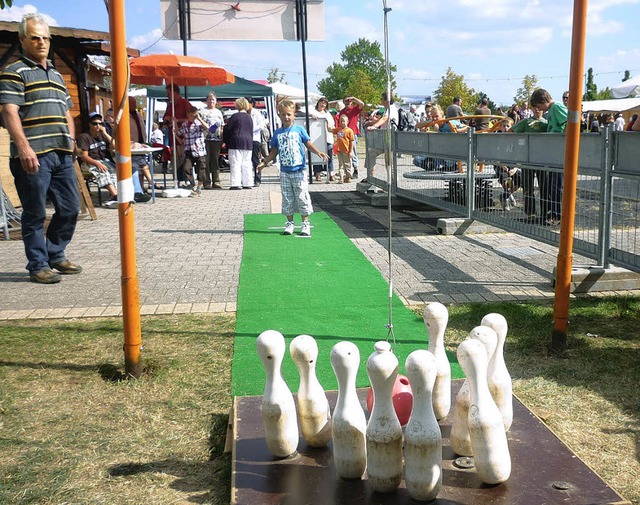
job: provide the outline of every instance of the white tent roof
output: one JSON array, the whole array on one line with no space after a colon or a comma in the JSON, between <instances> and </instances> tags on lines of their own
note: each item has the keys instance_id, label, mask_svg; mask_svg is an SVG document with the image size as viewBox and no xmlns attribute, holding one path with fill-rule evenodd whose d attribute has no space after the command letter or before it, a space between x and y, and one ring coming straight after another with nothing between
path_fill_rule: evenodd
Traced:
<instances>
[{"instance_id":1,"label":"white tent roof","mask_svg":"<svg viewBox=\"0 0 640 505\"><path fill-rule=\"evenodd\" d=\"M614 98L618 98L635 97L640 96L640 75L635 77L631 78L612 88L611 89L612 95Z\"/></svg>"},{"instance_id":2,"label":"white tent roof","mask_svg":"<svg viewBox=\"0 0 640 505\"><path fill-rule=\"evenodd\" d=\"M304 103L304 89L278 82L268 84L276 95L285 96L297 103ZM313 105L321 98L320 94L309 91L308 94L309 103Z\"/></svg>"},{"instance_id":3,"label":"white tent roof","mask_svg":"<svg viewBox=\"0 0 640 505\"><path fill-rule=\"evenodd\" d=\"M640 97L635 98L627 98L591 101L586 101L582 102L582 110L585 112L620 112L635 109L640 109Z\"/></svg>"}]
</instances>

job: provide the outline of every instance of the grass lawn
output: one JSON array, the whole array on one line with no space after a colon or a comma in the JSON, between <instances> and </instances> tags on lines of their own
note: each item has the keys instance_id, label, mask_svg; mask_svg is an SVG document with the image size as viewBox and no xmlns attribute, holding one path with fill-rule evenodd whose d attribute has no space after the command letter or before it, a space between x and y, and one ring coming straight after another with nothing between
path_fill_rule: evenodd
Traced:
<instances>
[{"instance_id":1,"label":"grass lawn","mask_svg":"<svg viewBox=\"0 0 640 505\"><path fill-rule=\"evenodd\" d=\"M235 321L233 317L205 315L143 317L143 356L148 373L140 380L121 380L123 357L121 319L104 319L61 321L0 321L0 503L68 503L117 504L230 503L230 457L223 452L230 398L230 375ZM588 464L627 499L640 504L640 400L638 384L640 373L640 298L602 299L597 298L572 300L570 349L563 358L548 356L547 349L551 331L552 309L550 305L513 303L497 304L469 304L450 307L450 320L446 338L448 348L452 351L487 312L501 312L510 324L506 347L506 361L513 378L515 394Z\"/></svg>"}]
</instances>

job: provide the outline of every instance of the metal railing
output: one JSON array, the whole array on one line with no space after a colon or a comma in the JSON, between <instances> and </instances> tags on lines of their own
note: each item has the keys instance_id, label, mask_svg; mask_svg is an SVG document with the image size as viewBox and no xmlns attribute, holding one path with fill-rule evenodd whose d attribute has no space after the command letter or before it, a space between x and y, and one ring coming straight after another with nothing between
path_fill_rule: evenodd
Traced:
<instances>
[{"instance_id":1,"label":"metal railing","mask_svg":"<svg viewBox=\"0 0 640 505\"><path fill-rule=\"evenodd\" d=\"M384 155L386 132L382 130L366 131L367 175L370 183L392 194L449 211L452 215L476 220L553 245L559 245L560 231L559 220L564 164L565 135L542 133L514 134L477 134L471 130L465 134L449 134L393 131L391 135L390 182L387 177ZM602 132L581 134L574 236L574 251L594 260L596 265L607 266L612 263L640 272L640 134L633 132L614 132L609 128ZM504 169L515 172L510 176Z\"/></svg>"}]
</instances>

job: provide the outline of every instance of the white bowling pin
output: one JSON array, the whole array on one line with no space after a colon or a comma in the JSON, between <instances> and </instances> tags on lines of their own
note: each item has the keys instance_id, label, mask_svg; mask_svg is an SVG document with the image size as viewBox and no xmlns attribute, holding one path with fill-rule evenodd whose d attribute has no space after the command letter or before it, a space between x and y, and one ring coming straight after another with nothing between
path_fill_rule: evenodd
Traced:
<instances>
[{"instance_id":1,"label":"white bowling pin","mask_svg":"<svg viewBox=\"0 0 640 505\"><path fill-rule=\"evenodd\" d=\"M488 378L488 382L491 393L497 405L501 412L506 431L508 431L513 421L512 380L505 363L504 356L504 345L508 329L508 325L506 319L501 314L495 313L489 313L482 320L481 325L492 328L496 332L498 339L496 349L492 358L489 363Z\"/></svg>"},{"instance_id":2,"label":"white bowling pin","mask_svg":"<svg viewBox=\"0 0 640 505\"><path fill-rule=\"evenodd\" d=\"M467 378L470 392L470 403L468 419L468 424L474 458L474 463L479 476L484 483L491 484L497 484L505 481L509 478L511 470L511 462L507 439L501 414L492 397L488 387L487 380L488 359L485 346L478 339L467 339L460 344L457 351L458 360Z\"/></svg>"},{"instance_id":3,"label":"white bowling pin","mask_svg":"<svg viewBox=\"0 0 640 505\"><path fill-rule=\"evenodd\" d=\"M448 322L448 310L442 303L434 302L426 306L423 313L423 318L429 338L428 349L434 356L436 361L437 373L436 380L433 392L433 403L435 415L438 420L444 419L449 413L451 406L451 369L449 361L446 354L444 343L444 337Z\"/></svg>"},{"instance_id":4,"label":"white bowling pin","mask_svg":"<svg viewBox=\"0 0 640 505\"><path fill-rule=\"evenodd\" d=\"M324 390L316 376L316 365L318 354L318 347L314 338L308 335L299 335L292 340L290 346L290 354L299 372L300 380L297 397L298 411L298 417L303 437L308 446L315 447L325 447L331 438L331 418L329 404Z\"/></svg>"},{"instance_id":5,"label":"white bowling pin","mask_svg":"<svg viewBox=\"0 0 640 505\"><path fill-rule=\"evenodd\" d=\"M450 437L450 441L452 449L455 453L461 456L472 456L473 454L468 426L468 416L470 400L469 382L465 380L456 397L454 404ZM478 326L473 329L469 334L467 338L479 340L484 345L487 355L489 361L494 354L497 344L497 337L495 333L490 327Z\"/></svg>"},{"instance_id":6,"label":"white bowling pin","mask_svg":"<svg viewBox=\"0 0 640 505\"><path fill-rule=\"evenodd\" d=\"M405 481L408 493L411 498L421 501L429 501L435 499L442 485L442 435L432 406L432 393L436 378L436 370L435 357L427 350L418 350L411 353L406 359L405 368L413 393L413 404L411 416L405 428L404 437Z\"/></svg>"},{"instance_id":7,"label":"white bowling pin","mask_svg":"<svg viewBox=\"0 0 640 505\"><path fill-rule=\"evenodd\" d=\"M256 347L266 372L265 388L262 401L262 415L267 446L276 457L288 457L297 450L299 435L295 404L293 396L281 374L281 366L286 349L285 339L280 332L273 330L266 330L259 335L256 342Z\"/></svg>"},{"instance_id":8,"label":"white bowling pin","mask_svg":"<svg viewBox=\"0 0 640 505\"><path fill-rule=\"evenodd\" d=\"M367 372L374 394L374 404L367 427L366 436L367 462L367 476L372 489L378 492L391 492L397 489L402 479L403 464L402 459L402 429L394 409L392 399L392 392L398 369L398 360L391 350L390 344L384 341L380 341L375 344L375 352L370 355L366 364Z\"/></svg>"},{"instance_id":9,"label":"white bowling pin","mask_svg":"<svg viewBox=\"0 0 640 505\"><path fill-rule=\"evenodd\" d=\"M360 479L364 473L366 468L366 435L367 423L365 414L357 395L356 386L356 379L360 361L360 355L358 347L350 342L344 341L336 344L332 349L330 356L331 364L338 382L338 396L332 419L333 457L337 475L345 479Z\"/></svg>"},{"instance_id":10,"label":"white bowling pin","mask_svg":"<svg viewBox=\"0 0 640 505\"><path fill-rule=\"evenodd\" d=\"M450 445L455 454L462 456L472 456L473 454L468 428L468 415L470 400L469 384L466 379L458 391L453 405L451 429L450 434Z\"/></svg>"}]
</instances>

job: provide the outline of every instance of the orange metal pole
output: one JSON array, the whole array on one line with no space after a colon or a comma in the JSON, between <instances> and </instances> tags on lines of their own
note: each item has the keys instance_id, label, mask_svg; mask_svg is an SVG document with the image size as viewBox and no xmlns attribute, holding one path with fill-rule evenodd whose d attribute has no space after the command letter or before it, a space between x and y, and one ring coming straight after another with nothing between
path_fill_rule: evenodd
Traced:
<instances>
[{"instance_id":1,"label":"orange metal pole","mask_svg":"<svg viewBox=\"0 0 640 505\"><path fill-rule=\"evenodd\" d=\"M124 0L110 0L109 7L112 70L112 99L116 112L123 103L122 113L116 113L116 157L118 184L118 204L121 260L121 283L123 314L125 370L128 376L139 378L143 372L140 354L141 346L141 335L139 291L136 262L135 233L132 174L128 93L128 64L127 57Z\"/></svg>"},{"instance_id":2,"label":"orange metal pole","mask_svg":"<svg viewBox=\"0 0 640 505\"><path fill-rule=\"evenodd\" d=\"M572 268L572 257L579 156L580 144L580 128L582 93L582 86L584 71L584 58L586 42L586 29L588 0L574 0L570 78L569 87L568 120L566 131L564 182L559 250L557 260L554 311L554 320L552 336L552 351L559 352L566 350L569 315L570 287Z\"/></svg>"}]
</instances>

